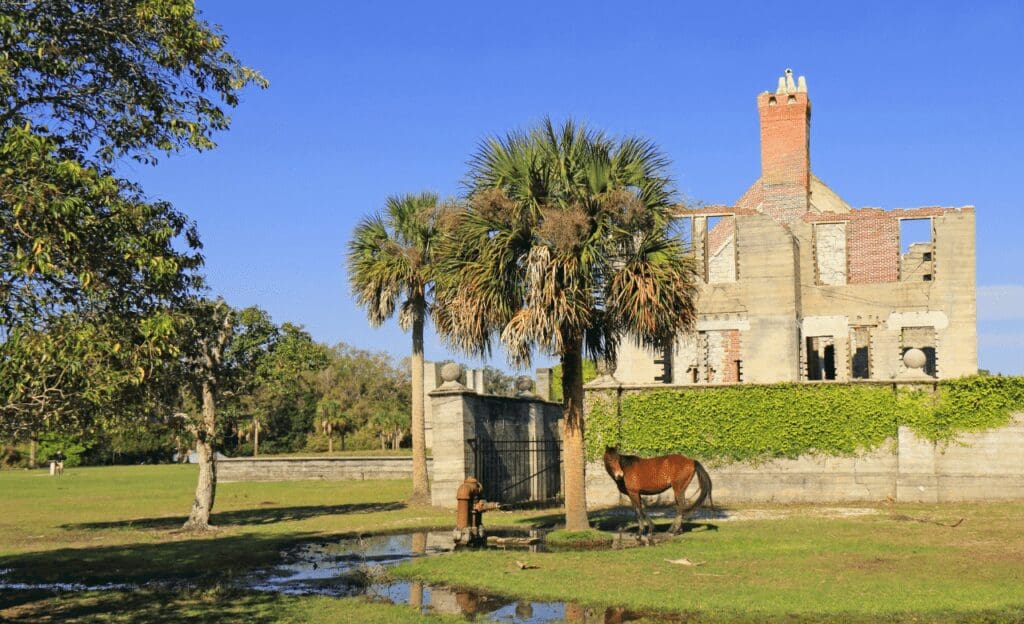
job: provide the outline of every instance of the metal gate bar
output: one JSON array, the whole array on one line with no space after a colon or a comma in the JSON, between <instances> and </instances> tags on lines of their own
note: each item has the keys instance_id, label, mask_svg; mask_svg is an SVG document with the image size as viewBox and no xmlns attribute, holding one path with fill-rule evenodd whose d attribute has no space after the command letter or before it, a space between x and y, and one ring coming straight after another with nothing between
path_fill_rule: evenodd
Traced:
<instances>
[{"instance_id":1,"label":"metal gate bar","mask_svg":"<svg viewBox=\"0 0 1024 624\"><path fill-rule=\"evenodd\" d=\"M480 440L472 439L468 442L474 454L475 477L484 485L484 497L488 500L503 503L513 503L554 499L561 495L561 464L560 443L556 440Z\"/></svg>"}]
</instances>

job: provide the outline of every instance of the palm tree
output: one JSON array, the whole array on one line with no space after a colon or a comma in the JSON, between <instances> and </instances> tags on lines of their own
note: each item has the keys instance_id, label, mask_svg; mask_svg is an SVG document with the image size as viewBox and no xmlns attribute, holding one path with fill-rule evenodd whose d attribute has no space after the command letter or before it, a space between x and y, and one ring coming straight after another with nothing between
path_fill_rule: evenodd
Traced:
<instances>
[{"instance_id":1,"label":"palm tree","mask_svg":"<svg viewBox=\"0 0 1024 624\"><path fill-rule=\"evenodd\" d=\"M343 412L342 406L340 402L336 400L328 398L323 398L317 403L316 412L319 419L320 428L327 437L329 445L328 452L333 454L333 434L338 431L341 435L342 447L342 451L344 451L344 440L345 434L350 425L350 420Z\"/></svg>"},{"instance_id":2,"label":"palm tree","mask_svg":"<svg viewBox=\"0 0 1024 624\"><path fill-rule=\"evenodd\" d=\"M348 263L350 281L357 303L366 309L370 323L375 326L382 324L399 308L399 323L404 330L412 329L411 375L412 385L413 502L426 503L430 500L426 463L423 384L423 327L430 307L429 296L433 278L432 251L439 236L437 225L441 210L437 195L432 193L388 197L383 212L362 220L357 226L349 244Z\"/></svg>"},{"instance_id":3,"label":"palm tree","mask_svg":"<svg viewBox=\"0 0 1024 624\"><path fill-rule=\"evenodd\" d=\"M467 208L452 220L437 254L434 318L439 332L448 343L474 355L489 356L494 338L499 338L515 365L529 365L534 348L559 357L563 366L564 449L566 529L580 530L588 527L584 482L583 355L614 361L620 341L628 335L644 346L665 347L682 331L691 328L695 317L696 265L679 240L669 233L673 207L667 160L651 142L636 138L615 139L569 121L558 129L548 119L538 128L484 141L469 164Z\"/></svg>"}]
</instances>

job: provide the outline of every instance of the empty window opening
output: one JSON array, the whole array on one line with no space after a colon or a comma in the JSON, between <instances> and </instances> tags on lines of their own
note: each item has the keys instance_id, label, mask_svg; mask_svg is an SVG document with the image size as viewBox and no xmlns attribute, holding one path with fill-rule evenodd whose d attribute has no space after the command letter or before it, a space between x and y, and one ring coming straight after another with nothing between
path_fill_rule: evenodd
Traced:
<instances>
[{"instance_id":1,"label":"empty window opening","mask_svg":"<svg viewBox=\"0 0 1024 624\"><path fill-rule=\"evenodd\" d=\"M900 281L922 281L924 275L933 275L934 240L932 219L900 219ZM930 277L925 281L931 281Z\"/></svg>"},{"instance_id":2,"label":"empty window opening","mask_svg":"<svg viewBox=\"0 0 1024 624\"><path fill-rule=\"evenodd\" d=\"M816 273L817 283L823 285L845 285L847 281L847 239L845 223L822 223L814 225L813 232L816 266Z\"/></svg>"},{"instance_id":3,"label":"empty window opening","mask_svg":"<svg viewBox=\"0 0 1024 624\"><path fill-rule=\"evenodd\" d=\"M852 378L857 379L871 379L870 346L870 328L864 326L852 327L850 333L851 373Z\"/></svg>"},{"instance_id":4,"label":"empty window opening","mask_svg":"<svg viewBox=\"0 0 1024 624\"><path fill-rule=\"evenodd\" d=\"M901 361L906 352L915 348L921 350L925 356L925 361L923 372L932 377L937 377L937 339L934 327L904 327L901 332Z\"/></svg>"},{"instance_id":5,"label":"empty window opening","mask_svg":"<svg viewBox=\"0 0 1024 624\"><path fill-rule=\"evenodd\" d=\"M696 250L693 239L693 233L694 221L693 217L676 217L671 220L668 228L670 237L674 238L680 241L687 253L693 254Z\"/></svg>"},{"instance_id":6,"label":"empty window opening","mask_svg":"<svg viewBox=\"0 0 1024 624\"><path fill-rule=\"evenodd\" d=\"M653 360L656 366L660 366L662 373L654 377L654 381L668 384L672 383L673 375L673 346L668 346L662 350L662 358Z\"/></svg>"},{"instance_id":7,"label":"empty window opening","mask_svg":"<svg viewBox=\"0 0 1024 624\"><path fill-rule=\"evenodd\" d=\"M707 283L715 283L732 282L737 280L735 233L735 217L731 215L707 217L703 234L704 243L703 250L705 279Z\"/></svg>"},{"instance_id":8,"label":"empty window opening","mask_svg":"<svg viewBox=\"0 0 1024 624\"><path fill-rule=\"evenodd\" d=\"M836 379L834 336L817 336L806 338L807 360L807 380L832 380Z\"/></svg>"}]
</instances>

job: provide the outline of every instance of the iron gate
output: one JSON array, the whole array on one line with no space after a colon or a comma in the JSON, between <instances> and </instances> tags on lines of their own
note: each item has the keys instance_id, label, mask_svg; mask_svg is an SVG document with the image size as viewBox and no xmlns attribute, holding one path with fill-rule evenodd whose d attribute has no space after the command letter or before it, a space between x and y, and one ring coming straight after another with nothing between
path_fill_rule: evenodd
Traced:
<instances>
[{"instance_id":1,"label":"iron gate","mask_svg":"<svg viewBox=\"0 0 1024 624\"><path fill-rule=\"evenodd\" d=\"M469 443L474 455L475 477L484 485L484 496L486 500L504 503L514 503L554 499L561 495L561 464L560 443L556 440L480 440L470 439Z\"/></svg>"}]
</instances>

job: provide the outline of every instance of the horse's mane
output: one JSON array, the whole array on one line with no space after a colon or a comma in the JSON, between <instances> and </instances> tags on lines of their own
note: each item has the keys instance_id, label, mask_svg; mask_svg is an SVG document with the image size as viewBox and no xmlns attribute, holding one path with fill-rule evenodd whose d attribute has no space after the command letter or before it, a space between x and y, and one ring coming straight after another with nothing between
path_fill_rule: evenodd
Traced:
<instances>
[{"instance_id":1,"label":"horse's mane","mask_svg":"<svg viewBox=\"0 0 1024 624\"><path fill-rule=\"evenodd\" d=\"M619 460L620 466L624 469L633 464L643 459L637 456L629 455L623 455L619 454Z\"/></svg>"}]
</instances>

